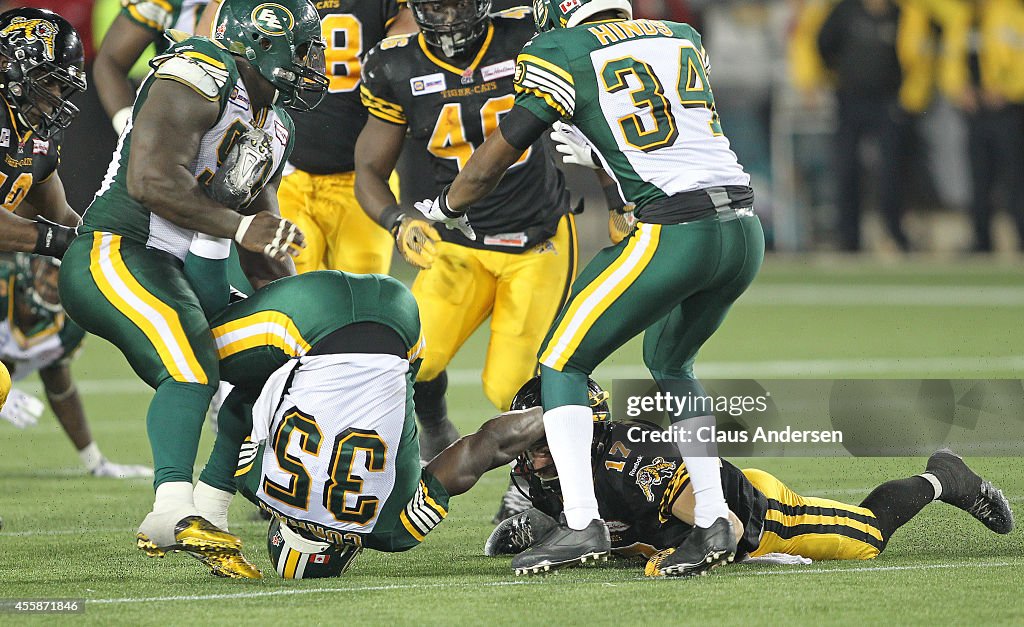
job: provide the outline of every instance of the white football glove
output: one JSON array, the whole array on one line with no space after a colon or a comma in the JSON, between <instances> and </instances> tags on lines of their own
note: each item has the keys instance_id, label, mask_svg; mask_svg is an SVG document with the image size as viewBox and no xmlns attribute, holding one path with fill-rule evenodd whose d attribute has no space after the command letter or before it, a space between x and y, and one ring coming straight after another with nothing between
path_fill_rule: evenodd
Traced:
<instances>
[{"instance_id":1,"label":"white football glove","mask_svg":"<svg viewBox=\"0 0 1024 627\"><path fill-rule=\"evenodd\" d=\"M562 159L563 163L580 165L592 169L602 169L602 166L598 164L592 148L586 139L574 126L559 122L555 122L550 137L555 144L555 150L563 155Z\"/></svg>"},{"instance_id":2,"label":"white football glove","mask_svg":"<svg viewBox=\"0 0 1024 627\"><path fill-rule=\"evenodd\" d=\"M464 236L471 240L476 240L476 235L470 224L466 213L455 213L448 209L447 202L448 187L446 187L437 198L423 200L415 203L414 207L428 219L442 224L449 229L460 231Z\"/></svg>"},{"instance_id":3,"label":"white football glove","mask_svg":"<svg viewBox=\"0 0 1024 627\"><path fill-rule=\"evenodd\" d=\"M36 425L45 408L45 404L42 400L16 389L11 389L6 403L0 411L0 416L8 421L16 427L20 429Z\"/></svg>"}]
</instances>

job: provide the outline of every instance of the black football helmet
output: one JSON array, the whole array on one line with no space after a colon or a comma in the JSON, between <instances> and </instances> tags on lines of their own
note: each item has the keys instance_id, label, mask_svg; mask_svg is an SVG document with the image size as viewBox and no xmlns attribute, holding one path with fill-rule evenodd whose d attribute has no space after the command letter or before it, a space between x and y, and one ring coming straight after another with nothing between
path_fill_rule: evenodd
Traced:
<instances>
[{"instance_id":1,"label":"black football helmet","mask_svg":"<svg viewBox=\"0 0 1024 627\"><path fill-rule=\"evenodd\" d=\"M410 0L409 4L415 20L427 44L435 48L440 48L446 57L453 57L462 54L485 33L490 22L491 0Z\"/></svg>"},{"instance_id":2,"label":"black football helmet","mask_svg":"<svg viewBox=\"0 0 1024 627\"><path fill-rule=\"evenodd\" d=\"M535 452L547 447L546 439L542 438L517 458L511 474L524 478L529 487L529 494L525 494L538 509L553 517L557 517L562 510L562 496L560 484L553 460L540 468L534 462ZM588 377L588 395L594 421L594 432L591 455L593 464L604 454L611 431L610 422L609 393L601 388L594 380ZM513 399L510 409L520 410L541 405L541 385L539 376L535 376L522 386ZM513 484L519 489L519 482L513 480Z\"/></svg>"},{"instance_id":3,"label":"black football helmet","mask_svg":"<svg viewBox=\"0 0 1024 627\"><path fill-rule=\"evenodd\" d=\"M84 47L78 34L68 21L51 11L33 8L15 8L0 15L0 90L19 122L41 139L49 139L55 133L68 127L80 110L68 100L75 94L87 88L84 66Z\"/></svg>"}]
</instances>

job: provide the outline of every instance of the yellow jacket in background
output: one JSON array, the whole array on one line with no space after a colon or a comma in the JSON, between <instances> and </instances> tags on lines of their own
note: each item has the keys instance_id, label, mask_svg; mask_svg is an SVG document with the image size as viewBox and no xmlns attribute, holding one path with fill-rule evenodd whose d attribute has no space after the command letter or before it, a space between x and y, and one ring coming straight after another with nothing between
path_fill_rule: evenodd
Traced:
<instances>
[{"instance_id":1,"label":"yellow jacket in background","mask_svg":"<svg viewBox=\"0 0 1024 627\"><path fill-rule=\"evenodd\" d=\"M957 100L970 85L968 64L969 46L972 19L977 13L979 35L978 50L981 87L1014 103L1024 103L1024 0L958 0L959 11L949 25L949 34L946 38L948 48L943 60L941 87L951 99Z\"/></svg>"}]
</instances>

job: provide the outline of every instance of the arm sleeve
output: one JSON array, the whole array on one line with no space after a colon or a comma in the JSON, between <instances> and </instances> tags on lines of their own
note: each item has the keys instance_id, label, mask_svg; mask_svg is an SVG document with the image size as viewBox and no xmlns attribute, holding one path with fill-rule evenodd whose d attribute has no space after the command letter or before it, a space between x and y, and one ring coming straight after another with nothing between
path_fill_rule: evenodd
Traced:
<instances>
[{"instance_id":1,"label":"arm sleeve","mask_svg":"<svg viewBox=\"0 0 1024 627\"><path fill-rule=\"evenodd\" d=\"M387 75L385 63L381 52L380 43L367 54L363 64L362 79L360 90L361 101L371 115L386 122L399 125L407 125L407 120L403 108L399 103Z\"/></svg>"},{"instance_id":2,"label":"arm sleeve","mask_svg":"<svg viewBox=\"0 0 1024 627\"><path fill-rule=\"evenodd\" d=\"M549 125L560 118L568 120L572 119L575 107L575 90L573 77L565 68L569 67L568 60L561 48L551 43L550 39L541 35L526 45L517 60L515 79L516 105L525 108Z\"/></svg>"},{"instance_id":3,"label":"arm sleeve","mask_svg":"<svg viewBox=\"0 0 1024 627\"><path fill-rule=\"evenodd\" d=\"M517 149L524 151L540 138L552 124L542 119L529 109L517 105L501 120L500 127L502 135L508 143Z\"/></svg>"},{"instance_id":4,"label":"arm sleeve","mask_svg":"<svg viewBox=\"0 0 1024 627\"><path fill-rule=\"evenodd\" d=\"M228 306L230 295L230 288L227 272L230 241L197 234L184 261L184 272L186 279L192 287L208 320Z\"/></svg>"}]
</instances>

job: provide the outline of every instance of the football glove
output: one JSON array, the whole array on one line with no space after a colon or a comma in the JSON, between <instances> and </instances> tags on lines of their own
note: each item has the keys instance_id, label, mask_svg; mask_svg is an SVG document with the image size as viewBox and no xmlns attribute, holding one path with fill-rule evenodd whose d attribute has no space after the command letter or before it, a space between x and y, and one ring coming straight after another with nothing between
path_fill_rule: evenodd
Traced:
<instances>
[{"instance_id":1,"label":"football glove","mask_svg":"<svg viewBox=\"0 0 1024 627\"><path fill-rule=\"evenodd\" d=\"M265 172L274 157L270 135L259 128L250 128L231 145L223 162L208 184L207 189L209 196L217 202L227 207L237 210L249 203L259 193Z\"/></svg>"},{"instance_id":2,"label":"football glove","mask_svg":"<svg viewBox=\"0 0 1024 627\"><path fill-rule=\"evenodd\" d=\"M43 401L17 389L11 389L6 402L0 411L0 416L18 428L22 429L36 425L45 408Z\"/></svg>"},{"instance_id":3,"label":"football glove","mask_svg":"<svg viewBox=\"0 0 1024 627\"><path fill-rule=\"evenodd\" d=\"M550 137L555 145L555 150L563 155L562 159L563 163L580 165L592 169L602 169L592 148L584 136L573 126L560 122L555 122Z\"/></svg>"},{"instance_id":4,"label":"football glove","mask_svg":"<svg viewBox=\"0 0 1024 627\"><path fill-rule=\"evenodd\" d=\"M609 219L608 226L609 236L612 244L617 244L627 237L632 231L635 225L636 220L634 216L632 204L628 204L623 207L609 211Z\"/></svg>"},{"instance_id":5,"label":"football glove","mask_svg":"<svg viewBox=\"0 0 1024 627\"><path fill-rule=\"evenodd\" d=\"M422 269L427 269L431 267L434 261L436 253L436 243L440 241L440 236L430 223L422 219L404 215L393 232L399 252L411 264Z\"/></svg>"},{"instance_id":6,"label":"football glove","mask_svg":"<svg viewBox=\"0 0 1024 627\"><path fill-rule=\"evenodd\" d=\"M476 236L469 222L465 212L455 212L449 209L447 202L447 196L450 186L446 186L438 197L432 200L426 199L415 203L414 207L428 219L445 225L448 229L460 231L466 237L471 240L476 240Z\"/></svg>"}]
</instances>

